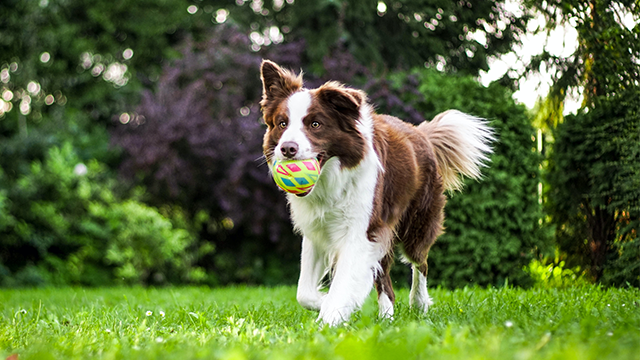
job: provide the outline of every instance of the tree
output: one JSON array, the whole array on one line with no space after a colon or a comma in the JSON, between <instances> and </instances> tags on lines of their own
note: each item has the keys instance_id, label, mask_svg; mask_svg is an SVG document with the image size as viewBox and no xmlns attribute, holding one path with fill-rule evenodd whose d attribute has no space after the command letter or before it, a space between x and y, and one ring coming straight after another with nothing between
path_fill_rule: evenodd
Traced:
<instances>
[{"instance_id":1,"label":"tree","mask_svg":"<svg viewBox=\"0 0 640 360\"><path fill-rule=\"evenodd\" d=\"M3 88L12 92L16 110L5 114L12 121L24 114L21 127L37 126L44 115L57 107L53 104L81 109L95 120L107 122L118 112L142 83L148 84L159 73L161 60L175 56L171 46L184 35L178 28L186 28L187 19L186 2L181 0L161 1L88 1L84 0L27 2L15 0L8 0L0 3L0 11L3 15L0 21L0 68L2 75Z\"/></svg>"},{"instance_id":2,"label":"tree","mask_svg":"<svg viewBox=\"0 0 640 360\"><path fill-rule=\"evenodd\" d=\"M547 206L556 226L556 240L561 249L568 253L571 264L586 266L592 279L602 280L604 276L609 278L607 282L623 285L628 282L635 286L640 286L640 261L638 229L640 229L640 90L623 98L599 99L592 110L567 117L555 132L556 141L551 154L548 178ZM615 271L607 273L609 266L615 267Z\"/></svg>"},{"instance_id":3,"label":"tree","mask_svg":"<svg viewBox=\"0 0 640 360\"><path fill-rule=\"evenodd\" d=\"M544 13L551 28L558 23L575 23L580 43L575 53L566 58L556 57L545 52L532 63L533 70L542 63L556 72L554 85L548 99L549 111L541 114L544 119L561 119L553 133L555 140L550 151L550 164L547 177L546 205L556 229L556 239L560 248L568 254L572 265L579 265L589 270L590 277L595 280L603 280L607 267L615 265L619 272L614 282L620 284L627 281L637 286L639 261L637 245L640 194L637 187L640 176L640 146L638 131L638 117L640 85L640 70L637 62L640 57L640 28L637 24L639 1L614 1L594 0L586 1L528 2ZM565 118L562 123L561 106L565 93L582 86L584 95L583 107L579 114ZM634 18L634 24L624 24L623 19ZM546 121L552 129L556 126L556 121Z\"/></svg>"},{"instance_id":4,"label":"tree","mask_svg":"<svg viewBox=\"0 0 640 360\"><path fill-rule=\"evenodd\" d=\"M530 17L519 8L508 8L503 1L486 1L466 0L458 1L436 0L396 0L392 1L364 0L277 1L236 1L239 6L229 5L229 1L203 0L202 5L204 14L208 11L215 20L222 11L244 27L253 29L252 38L256 47L273 42L289 42L301 39L306 40L305 55L314 73L322 72L324 59L337 46L343 46L351 52L359 62L377 73L391 69L431 66L438 66L444 69L475 75L481 70L487 70L487 58L508 52L524 31Z\"/></svg>"},{"instance_id":5,"label":"tree","mask_svg":"<svg viewBox=\"0 0 640 360\"><path fill-rule=\"evenodd\" d=\"M171 46L181 38L188 23L187 5L183 0L151 1L97 1L75 0L28 1L8 0L0 3L0 76L0 165L9 179L15 179L26 171L32 160L43 160L49 147L67 140L73 143L84 161L95 157L113 167L118 163L118 156L109 146L107 127L131 104L137 101L137 93L142 86L151 84L160 71L162 61L177 55Z\"/></svg>"}]
</instances>

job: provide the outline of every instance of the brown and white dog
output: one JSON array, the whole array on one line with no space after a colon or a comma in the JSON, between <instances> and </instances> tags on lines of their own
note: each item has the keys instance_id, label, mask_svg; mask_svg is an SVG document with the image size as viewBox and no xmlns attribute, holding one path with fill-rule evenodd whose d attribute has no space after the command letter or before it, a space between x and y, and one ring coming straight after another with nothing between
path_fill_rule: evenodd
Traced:
<instances>
[{"instance_id":1,"label":"brown and white dog","mask_svg":"<svg viewBox=\"0 0 640 360\"><path fill-rule=\"evenodd\" d=\"M287 194L292 218L296 230L303 235L300 274L296 299L305 308L319 311L319 321L334 326L348 320L352 312L361 306L375 284L378 295L379 312L381 317L393 317L395 297L389 273L393 258L393 250L398 244L406 261L412 264L413 276L410 298L410 306L426 311L432 303L427 291L427 260L429 249L443 230L445 198L443 191L459 189L462 185L460 174L479 179L481 167L491 150L489 144L493 139L492 129L481 119L453 110L439 114L431 121L414 126L394 117L375 113L364 92L346 87L336 82L329 82L316 89L304 89L302 78L266 59L260 68L263 87L262 112L268 128L264 137L263 152L269 164L275 159L306 159L317 158L321 166L319 180L311 191L302 195ZM321 280L332 270L332 279L328 292L320 292Z\"/></svg>"}]
</instances>

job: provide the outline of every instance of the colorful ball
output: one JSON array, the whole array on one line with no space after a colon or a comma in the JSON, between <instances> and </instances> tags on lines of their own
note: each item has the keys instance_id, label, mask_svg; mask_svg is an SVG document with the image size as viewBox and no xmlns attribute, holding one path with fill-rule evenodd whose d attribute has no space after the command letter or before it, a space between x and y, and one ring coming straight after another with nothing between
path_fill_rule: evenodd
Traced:
<instances>
[{"instance_id":1,"label":"colorful ball","mask_svg":"<svg viewBox=\"0 0 640 360\"><path fill-rule=\"evenodd\" d=\"M290 193L299 195L309 192L315 184L319 176L320 170L320 165L316 159L308 159L306 160L274 160L271 170L275 183L282 189Z\"/></svg>"}]
</instances>

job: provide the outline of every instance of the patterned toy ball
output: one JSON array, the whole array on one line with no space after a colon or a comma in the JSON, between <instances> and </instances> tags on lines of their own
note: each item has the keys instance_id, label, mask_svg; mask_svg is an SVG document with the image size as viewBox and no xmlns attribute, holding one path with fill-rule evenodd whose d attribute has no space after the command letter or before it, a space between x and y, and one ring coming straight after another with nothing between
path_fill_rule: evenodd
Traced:
<instances>
[{"instance_id":1,"label":"patterned toy ball","mask_svg":"<svg viewBox=\"0 0 640 360\"><path fill-rule=\"evenodd\" d=\"M309 192L315 184L319 176L320 168L318 161L315 159L310 159L306 160L274 160L272 167L272 174L275 182L280 188L290 193L299 195Z\"/></svg>"}]
</instances>

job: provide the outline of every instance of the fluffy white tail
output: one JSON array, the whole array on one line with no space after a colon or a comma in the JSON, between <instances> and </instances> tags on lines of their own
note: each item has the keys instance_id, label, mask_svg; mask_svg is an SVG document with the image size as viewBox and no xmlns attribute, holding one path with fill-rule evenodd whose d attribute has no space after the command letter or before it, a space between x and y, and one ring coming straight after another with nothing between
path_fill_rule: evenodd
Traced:
<instances>
[{"instance_id":1,"label":"fluffy white tail","mask_svg":"<svg viewBox=\"0 0 640 360\"><path fill-rule=\"evenodd\" d=\"M493 130L484 119L469 115L456 110L449 110L437 115L432 121L422 123L418 127L429 139L434 148L438 163L438 167L443 180L446 190L460 190L463 185L461 174L477 180L481 177L480 167L485 166L485 162L489 160L488 155L493 152L490 144L495 138Z\"/></svg>"}]
</instances>

